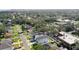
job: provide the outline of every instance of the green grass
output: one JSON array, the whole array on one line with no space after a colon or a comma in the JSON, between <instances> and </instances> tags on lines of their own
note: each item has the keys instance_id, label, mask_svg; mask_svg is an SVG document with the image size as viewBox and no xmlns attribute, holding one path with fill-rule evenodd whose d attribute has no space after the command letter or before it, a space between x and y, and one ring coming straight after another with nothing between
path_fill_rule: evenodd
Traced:
<instances>
[{"instance_id":1,"label":"green grass","mask_svg":"<svg viewBox=\"0 0 79 59\"><path fill-rule=\"evenodd\" d=\"M2 40L5 40L5 38L0 38L0 42Z\"/></svg>"},{"instance_id":2,"label":"green grass","mask_svg":"<svg viewBox=\"0 0 79 59\"><path fill-rule=\"evenodd\" d=\"M13 37L13 42L17 42L22 40L21 39L17 37L19 36L18 32L23 30L21 30L21 26L19 25L15 25L11 28L13 29L13 34L12 39Z\"/></svg>"},{"instance_id":3,"label":"green grass","mask_svg":"<svg viewBox=\"0 0 79 59\"><path fill-rule=\"evenodd\" d=\"M48 39L49 43L52 42L54 42L54 39L50 37Z\"/></svg>"},{"instance_id":4,"label":"green grass","mask_svg":"<svg viewBox=\"0 0 79 59\"><path fill-rule=\"evenodd\" d=\"M28 35L26 35L27 40L30 40L32 37Z\"/></svg>"},{"instance_id":5,"label":"green grass","mask_svg":"<svg viewBox=\"0 0 79 59\"><path fill-rule=\"evenodd\" d=\"M12 41L15 42L21 41L21 39L17 37L15 37L15 39L14 37Z\"/></svg>"},{"instance_id":6,"label":"green grass","mask_svg":"<svg viewBox=\"0 0 79 59\"><path fill-rule=\"evenodd\" d=\"M22 30L20 25L15 25L12 27L13 31L13 38L17 37L18 36L20 35L17 33L22 31Z\"/></svg>"},{"instance_id":7,"label":"green grass","mask_svg":"<svg viewBox=\"0 0 79 59\"><path fill-rule=\"evenodd\" d=\"M12 43L13 41L13 47L15 48L19 48L21 44L20 45L21 39L17 37L19 36L18 32L21 31L20 25L14 25L13 28L13 34L12 39L13 37Z\"/></svg>"},{"instance_id":8,"label":"green grass","mask_svg":"<svg viewBox=\"0 0 79 59\"><path fill-rule=\"evenodd\" d=\"M14 25L13 28L13 32L21 32L22 31L21 26L22 25Z\"/></svg>"},{"instance_id":9,"label":"green grass","mask_svg":"<svg viewBox=\"0 0 79 59\"><path fill-rule=\"evenodd\" d=\"M13 34L12 39L13 37L13 43L17 43L12 46L17 47L19 47L21 45L18 43L22 42L20 38L17 37L19 36L18 32L22 32L22 30L21 25L15 25L11 28L13 28ZM27 41L28 40L32 37L29 35L28 35L27 31L24 31L23 33L26 37Z\"/></svg>"}]
</instances>

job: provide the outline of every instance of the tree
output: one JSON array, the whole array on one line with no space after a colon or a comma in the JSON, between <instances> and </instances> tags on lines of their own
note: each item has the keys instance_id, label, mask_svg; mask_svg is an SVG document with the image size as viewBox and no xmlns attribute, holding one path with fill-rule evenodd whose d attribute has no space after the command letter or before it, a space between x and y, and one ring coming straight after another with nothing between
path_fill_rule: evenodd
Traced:
<instances>
[{"instance_id":1,"label":"tree","mask_svg":"<svg viewBox=\"0 0 79 59\"><path fill-rule=\"evenodd\" d=\"M22 31L26 30L25 29L25 25L23 23L22 25Z\"/></svg>"},{"instance_id":2,"label":"tree","mask_svg":"<svg viewBox=\"0 0 79 59\"><path fill-rule=\"evenodd\" d=\"M33 44L32 47L32 49L37 50L48 50L49 48L49 46L47 45L35 44Z\"/></svg>"},{"instance_id":3,"label":"tree","mask_svg":"<svg viewBox=\"0 0 79 59\"><path fill-rule=\"evenodd\" d=\"M5 32L5 25L2 23L0 23L0 37L3 35L1 34Z\"/></svg>"},{"instance_id":4,"label":"tree","mask_svg":"<svg viewBox=\"0 0 79 59\"><path fill-rule=\"evenodd\" d=\"M72 49L77 50L79 50L79 43L78 39L75 43L75 44L72 48Z\"/></svg>"},{"instance_id":5,"label":"tree","mask_svg":"<svg viewBox=\"0 0 79 59\"><path fill-rule=\"evenodd\" d=\"M75 19L77 20L75 21L79 21L79 17Z\"/></svg>"},{"instance_id":6,"label":"tree","mask_svg":"<svg viewBox=\"0 0 79 59\"><path fill-rule=\"evenodd\" d=\"M36 22L34 27L35 31L42 32L43 32L47 31L46 22L40 20Z\"/></svg>"},{"instance_id":7,"label":"tree","mask_svg":"<svg viewBox=\"0 0 79 59\"><path fill-rule=\"evenodd\" d=\"M68 26L64 28L66 29L65 30L66 32L73 31L73 28L69 26Z\"/></svg>"},{"instance_id":8,"label":"tree","mask_svg":"<svg viewBox=\"0 0 79 59\"><path fill-rule=\"evenodd\" d=\"M59 31L59 29L58 31L59 27L57 27L54 25L48 25L49 30L48 31L54 34L58 33Z\"/></svg>"},{"instance_id":9,"label":"tree","mask_svg":"<svg viewBox=\"0 0 79 59\"><path fill-rule=\"evenodd\" d=\"M65 25L64 26L64 30L67 32L75 30L74 29L74 24L70 22L66 22L68 23Z\"/></svg>"},{"instance_id":10,"label":"tree","mask_svg":"<svg viewBox=\"0 0 79 59\"><path fill-rule=\"evenodd\" d=\"M77 23L75 25L76 28L79 28L79 21L77 21Z\"/></svg>"}]
</instances>

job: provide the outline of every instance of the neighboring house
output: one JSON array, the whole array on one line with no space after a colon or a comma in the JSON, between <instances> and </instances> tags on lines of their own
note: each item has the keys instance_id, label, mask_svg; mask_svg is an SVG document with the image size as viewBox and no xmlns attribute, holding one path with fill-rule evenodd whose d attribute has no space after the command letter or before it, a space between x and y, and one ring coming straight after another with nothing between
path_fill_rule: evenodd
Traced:
<instances>
[{"instance_id":1,"label":"neighboring house","mask_svg":"<svg viewBox=\"0 0 79 59\"><path fill-rule=\"evenodd\" d=\"M25 24L24 27L25 29L29 29L33 27L32 26Z\"/></svg>"},{"instance_id":2,"label":"neighboring house","mask_svg":"<svg viewBox=\"0 0 79 59\"><path fill-rule=\"evenodd\" d=\"M12 33L10 32L6 32L4 36L6 38L10 38L12 35Z\"/></svg>"},{"instance_id":3,"label":"neighboring house","mask_svg":"<svg viewBox=\"0 0 79 59\"><path fill-rule=\"evenodd\" d=\"M9 27L7 27L5 32L12 32L12 29Z\"/></svg>"},{"instance_id":4,"label":"neighboring house","mask_svg":"<svg viewBox=\"0 0 79 59\"><path fill-rule=\"evenodd\" d=\"M0 50L12 50L12 39L8 38L9 39L2 40L0 46Z\"/></svg>"},{"instance_id":5,"label":"neighboring house","mask_svg":"<svg viewBox=\"0 0 79 59\"><path fill-rule=\"evenodd\" d=\"M36 43L41 44L47 44L48 42L48 37L45 35L35 35L35 37L33 39Z\"/></svg>"},{"instance_id":6,"label":"neighboring house","mask_svg":"<svg viewBox=\"0 0 79 59\"><path fill-rule=\"evenodd\" d=\"M7 38L11 37L12 36L12 32L13 32L11 27L8 26L6 29L4 37L5 36Z\"/></svg>"},{"instance_id":7,"label":"neighboring house","mask_svg":"<svg viewBox=\"0 0 79 59\"><path fill-rule=\"evenodd\" d=\"M12 25L12 20L8 19L10 20L7 20L7 25L10 26Z\"/></svg>"},{"instance_id":8,"label":"neighboring house","mask_svg":"<svg viewBox=\"0 0 79 59\"><path fill-rule=\"evenodd\" d=\"M30 25L25 24L23 27L24 27L24 30L25 28L28 32L32 32L32 26Z\"/></svg>"},{"instance_id":9,"label":"neighboring house","mask_svg":"<svg viewBox=\"0 0 79 59\"><path fill-rule=\"evenodd\" d=\"M72 46L74 46L76 41L79 40L79 38L76 37L68 33L65 32L61 32L59 33L63 35L61 36L59 36L59 38L62 42L64 46L69 47L67 48L72 49Z\"/></svg>"}]
</instances>

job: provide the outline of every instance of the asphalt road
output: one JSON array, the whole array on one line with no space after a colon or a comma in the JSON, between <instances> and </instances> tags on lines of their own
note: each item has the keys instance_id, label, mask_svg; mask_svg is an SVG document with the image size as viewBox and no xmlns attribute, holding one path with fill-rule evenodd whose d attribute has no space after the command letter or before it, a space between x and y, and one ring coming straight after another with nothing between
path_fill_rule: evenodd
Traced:
<instances>
[{"instance_id":1,"label":"asphalt road","mask_svg":"<svg viewBox=\"0 0 79 59\"><path fill-rule=\"evenodd\" d=\"M21 39L26 50L30 50L30 48L28 44L29 44L25 36L26 35L20 34L20 39Z\"/></svg>"}]
</instances>

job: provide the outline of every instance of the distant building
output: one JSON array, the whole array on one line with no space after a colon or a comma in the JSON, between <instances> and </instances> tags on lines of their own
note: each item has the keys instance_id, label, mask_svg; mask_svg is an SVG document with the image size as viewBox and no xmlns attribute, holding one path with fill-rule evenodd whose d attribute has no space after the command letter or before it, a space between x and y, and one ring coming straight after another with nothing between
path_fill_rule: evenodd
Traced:
<instances>
[{"instance_id":1,"label":"distant building","mask_svg":"<svg viewBox=\"0 0 79 59\"><path fill-rule=\"evenodd\" d=\"M71 22L71 20L67 19L65 19L64 22Z\"/></svg>"},{"instance_id":2,"label":"distant building","mask_svg":"<svg viewBox=\"0 0 79 59\"><path fill-rule=\"evenodd\" d=\"M56 20L60 22L62 21L64 21L60 18Z\"/></svg>"},{"instance_id":3,"label":"distant building","mask_svg":"<svg viewBox=\"0 0 79 59\"><path fill-rule=\"evenodd\" d=\"M31 19L32 18L28 16L27 19Z\"/></svg>"},{"instance_id":4,"label":"distant building","mask_svg":"<svg viewBox=\"0 0 79 59\"><path fill-rule=\"evenodd\" d=\"M0 26L1 25L4 23L0 22Z\"/></svg>"}]
</instances>

